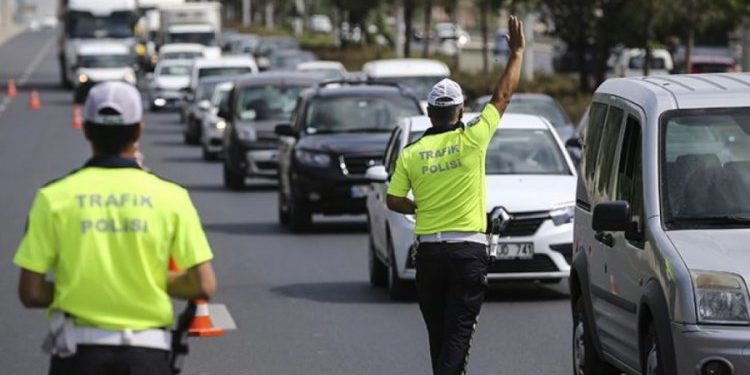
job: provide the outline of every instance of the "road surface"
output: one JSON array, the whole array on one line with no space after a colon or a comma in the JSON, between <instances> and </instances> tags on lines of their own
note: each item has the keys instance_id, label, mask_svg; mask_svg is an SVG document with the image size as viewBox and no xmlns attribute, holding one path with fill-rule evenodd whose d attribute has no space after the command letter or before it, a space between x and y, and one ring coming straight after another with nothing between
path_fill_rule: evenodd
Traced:
<instances>
[{"instance_id":1,"label":"road surface","mask_svg":"<svg viewBox=\"0 0 750 375\"><path fill-rule=\"evenodd\" d=\"M257 182L245 192L229 192L221 186L221 164L202 162L199 148L184 146L176 113L147 114L142 147L148 166L157 174L180 183L189 188L213 248L220 287L215 302L227 305L239 328L218 338L192 340L192 350L185 374L268 374L272 375L393 374L429 374L426 334L416 303L392 303L384 290L372 290L367 281L365 222L362 217L327 220L312 234L294 236L277 225L275 185ZM45 374L48 361L39 348L47 325L42 311L26 311L17 299L16 288L19 271L10 261L24 230L25 218L36 188L82 165L90 152L80 130L70 128L72 94L59 88L53 32L26 33L18 36L0 48L0 144L0 304L0 374ZM571 373L570 352L571 319L566 285L547 287L529 284L507 284L493 287L481 315L471 354L469 374L559 375ZM4 82L11 77L20 82L19 96L13 100L4 99ZM39 90L42 110L30 111L27 104L29 89Z\"/></svg>"}]
</instances>

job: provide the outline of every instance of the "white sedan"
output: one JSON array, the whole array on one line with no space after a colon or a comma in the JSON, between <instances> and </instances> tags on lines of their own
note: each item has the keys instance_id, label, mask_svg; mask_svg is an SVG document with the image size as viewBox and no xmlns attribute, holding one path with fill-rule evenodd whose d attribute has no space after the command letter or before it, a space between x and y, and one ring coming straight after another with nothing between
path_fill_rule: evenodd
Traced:
<instances>
[{"instance_id":1,"label":"white sedan","mask_svg":"<svg viewBox=\"0 0 750 375\"><path fill-rule=\"evenodd\" d=\"M553 283L568 277L572 252L574 203L577 178L574 166L561 141L548 121L538 116L505 113L488 149L486 159L487 205L488 215L494 210L503 210L507 225L502 234L490 239L497 253L496 260L490 265L488 279L493 280L536 280ZM391 298L400 299L407 297L416 274L414 258L415 244L414 217L390 211L385 202L389 174L393 172L398 155L405 146L419 138L430 126L429 117L413 117L402 120L393 132L385 153L384 166L373 166L366 172L372 186L367 198L367 209L369 240L369 265L370 281L373 286L388 286ZM463 117L465 121L478 116L474 114Z\"/></svg>"}]
</instances>

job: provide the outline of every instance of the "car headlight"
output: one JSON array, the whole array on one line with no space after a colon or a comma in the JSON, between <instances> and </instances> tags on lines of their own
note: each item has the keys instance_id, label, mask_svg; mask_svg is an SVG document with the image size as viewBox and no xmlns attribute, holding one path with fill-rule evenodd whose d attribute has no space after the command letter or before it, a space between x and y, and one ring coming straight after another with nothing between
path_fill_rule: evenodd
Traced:
<instances>
[{"instance_id":1,"label":"car headlight","mask_svg":"<svg viewBox=\"0 0 750 375\"><path fill-rule=\"evenodd\" d=\"M550 216L554 224L557 226L573 222L574 217L575 213L575 203L571 202L560 204L554 206L550 212Z\"/></svg>"},{"instance_id":2,"label":"car headlight","mask_svg":"<svg viewBox=\"0 0 750 375\"><path fill-rule=\"evenodd\" d=\"M218 130L224 130L226 127L226 122L222 120L216 121L218 122L213 123L213 128L214 128Z\"/></svg>"},{"instance_id":3,"label":"car headlight","mask_svg":"<svg viewBox=\"0 0 750 375\"><path fill-rule=\"evenodd\" d=\"M296 159L303 164L316 167L328 167L331 163L331 159L330 155L322 153L314 152L303 150L296 150L295 155Z\"/></svg>"},{"instance_id":4,"label":"car headlight","mask_svg":"<svg viewBox=\"0 0 750 375\"><path fill-rule=\"evenodd\" d=\"M237 127L237 133L238 139L243 141L250 142L254 141L256 140L256 136L254 128L248 127Z\"/></svg>"},{"instance_id":5,"label":"car headlight","mask_svg":"<svg viewBox=\"0 0 750 375\"><path fill-rule=\"evenodd\" d=\"M136 83L136 79L135 75L131 72L127 72L123 77L123 80L128 83L135 85Z\"/></svg>"},{"instance_id":6,"label":"car headlight","mask_svg":"<svg viewBox=\"0 0 750 375\"><path fill-rule=\"evenodd\" d=\"M746 285L741 276L729 273L709 271L691 271L691 275L695 289L696 308L699 322L712 324L750 324L750 315L748 311L748 293Z\"/></svg>"},{"instance_id":7,"label":"car headlight","mask_svg":"<svg viewBox=\"0 0 750 375\"><path fill-rule=\"evenodd\" d=\"M85 83L89 81L89 77L86 74L82 73L78 75L78 82L81 83Z\"/></svg>"}]
</instances>

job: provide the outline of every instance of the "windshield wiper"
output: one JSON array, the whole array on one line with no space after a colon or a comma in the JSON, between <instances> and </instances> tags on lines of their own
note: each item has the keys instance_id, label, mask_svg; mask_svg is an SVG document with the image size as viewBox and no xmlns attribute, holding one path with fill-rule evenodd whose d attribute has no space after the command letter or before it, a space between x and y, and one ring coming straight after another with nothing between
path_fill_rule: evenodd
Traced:
<instances>
[{"instance_id":1,"label":"windshield wiper","mask_svg":"<svg viewBox=\"0 0 750 375\"><path fill-rule=\"evenodd\" d=\"M668 224L705 225L738 225L742 226L746 225L750 226L750 216L734 215L721 215L717 216L693 217L674 217L667 221Z\"/></svg>"}]
</instances>

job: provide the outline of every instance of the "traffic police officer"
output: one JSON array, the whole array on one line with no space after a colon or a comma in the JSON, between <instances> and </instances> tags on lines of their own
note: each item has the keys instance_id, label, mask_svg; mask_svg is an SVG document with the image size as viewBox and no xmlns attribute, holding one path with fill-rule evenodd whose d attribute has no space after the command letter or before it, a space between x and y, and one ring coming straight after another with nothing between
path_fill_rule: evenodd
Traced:
<instances>
[{"instance_id":1,"label":"traffic police officer","mask_svg":"<svg viewBox=\"0 0 750 375\"><path fill-rule=\"evenodd\" d=\"M463 112L463 95L459 84L447 79L435 85L428 97L428 112L432 125L419 140L404 149L399 157L389 185L387 201L389 209L405 214L415 214L418 245L416 259L416 283L420 308L428 330L433 373L437 375L452 375L465 373L470 344L487 285L486 275L489 261L486 231L487 221L485 175L485 156L488 145L519 81L522 56L525 45L522 22L515 17L510 17L508 43L511 50L505 71L496 86L492 98L479 117L464 125L460 122ZM413 191L414 201L407 198L409 190Z\"/></svg>"},{"instance_id":2,"label":"traffic police officer","mask_svg":"<svg viewBox=\"0 0 750 375\"><path fill-rule=\"evenodd\" d=\"M165 375L172 373L169 364L170 330L174 319L170 297L186 299L212 297L217 285L211 263L212 253L194 207L185 189L141 169L135 159L137 141L142 131L142 103L139 91L123 82L100 83L91 89L84 107L85 135L92 147L93 157L81 168L41 188L36 195L29 216L26 232L13 260L22 269L18 290L22 303L29 308L49 308L53 319L44 347L52 356L49 374L105 375L110 374ZM167 272L170 257L186 272ZM47 281L45 275L54 272L54 281Z\"/></svg>"}]
</instances>

